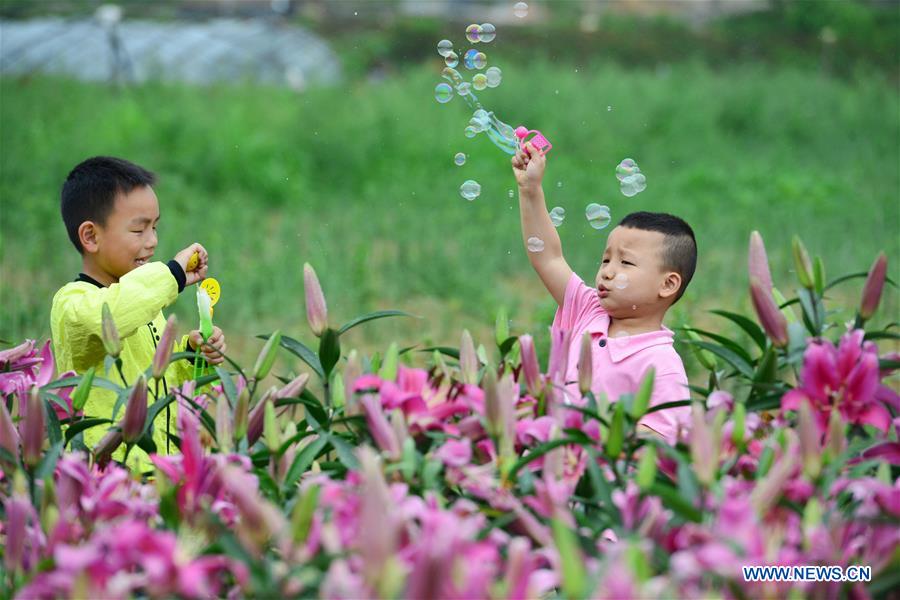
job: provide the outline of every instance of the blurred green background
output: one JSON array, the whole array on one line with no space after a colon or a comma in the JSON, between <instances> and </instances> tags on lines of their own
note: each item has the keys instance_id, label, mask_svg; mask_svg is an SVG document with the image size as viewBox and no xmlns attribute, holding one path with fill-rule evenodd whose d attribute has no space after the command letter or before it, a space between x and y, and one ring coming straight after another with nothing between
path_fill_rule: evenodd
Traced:
<instances>
[{"instance_id":1,"label":"blurred green background","mask_svg":"<svg viewBox=\"0 0 900 600\"><path fill-rule=\"evenodd\" d=\"M390 341L457 345L463 327L487 345L497 308L508 309L514 334L531 331L543 338L556 306L530 269L521 240L509 158L483 137L463 137L470 112L459 98L444 106L432 98L443 64L434 47L444 36L463 46L465 21L373 13L374 3L341 3L341 15L355 6L357 19L298 10L289 18L324 35L342 60L345 79L340 85L296 91L237 82L207 86L154 83L120 87L35 74L0 78L0 307L0 339L47 338L52 294L79 272L80 260L67 238L58 213L59 189L70 168L97 153L121 156L158 172L162 217L157 258L165 260L194 240L204 243L223 291L215 315L238 359L251 361L259 345L253 336L275 329L308 341L302 286L302 263L311 262L322 280L333 325L364 312L397 307L422 318L385 320L350 333L344 344L375 352ZM769 2L763 10L692 25L673 16L606 9L587 25L582 2L529 3L544 6L545 23L499 25L496 41L480 47L503 72L503 84L478 95L504 122L541 129L554 143L544 184L549 206L564 206L568 216L559 231L567 258L579 275L592 281L608 230L593 231L583 216L587 203L607 204L615 222L633 210L670 211L693 225L699 244L699 269L684 299L669 313L669 328L689 323L726 329L707 309L749 310L745 257L750 232L757 228L765 238L776 284L789 296L796 285L789 240L796 232L825 263L829 277L867 270L880 249L888 252L890 276L900 280L900 22L895 4L864 2ZM613 169L625 156L636 159L649 182L646 191L631 199L620 194ZM70 16L95 7L95 3L5 3L1 17L28 18L53 9ZM123 6L141 18L178 19L172 3L150 7L134 1ZM863 280L854 280L833 291L851 317ZM197 321L193 293L184 292L174 308L185 328ZM479 181L483 192L473 203L462 200L457 189L466 178ZM876 322L897 320L897 292L890 291ZM456 151L469 155L464 167L452 163Z\"/></svg>"}]
</instances>

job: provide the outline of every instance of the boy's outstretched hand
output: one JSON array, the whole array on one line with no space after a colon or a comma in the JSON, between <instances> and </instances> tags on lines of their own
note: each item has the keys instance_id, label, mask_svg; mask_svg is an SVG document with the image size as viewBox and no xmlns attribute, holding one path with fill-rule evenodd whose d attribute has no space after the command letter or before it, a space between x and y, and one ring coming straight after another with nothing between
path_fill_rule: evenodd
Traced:
<instances>
[{"instance_id":1,"label":"boy's outstretched hand","mask_svg":"<svg viewBox=\"0 0 900 600\"><path fill-rule=\"evenodd\" d=\"M198 243L194 243L177 253L174 258L180 265L184 271L186 276L186 280L185 285L192 285L201 281L206 277L208 268L208 254L204 247ZM189 271L188 266L192 256L198 253L199 260L196 266Z\"/></svg>"},{"instance_id":2,"label":"boy's outstretched hand","mask_svg":"<svg viewBox=\"0 0 900 600\"><path fill-rule=\"evenodd\" d=\"M536 148L530 142L525 145L525 151L520 146L511 160L514 174L517 182L520 188L529 189L541 186L546 164L546 157Z\"/></svg>"},{"instance_id":3,"label":"boy's outstretched hand","mask_svg":"<svg viewBox=\"0 0 900 600\"><path fill-rule=\"evenodd\" d=\"M201 352L208 363L212 365L217 365L224 362L224 355L227 349L224 334L218 326L213 326L213 332L205 343L199 330L194 330L190 332L188 338L190 346L194 349L200 348Z\"/></svg>"}]
</instances>

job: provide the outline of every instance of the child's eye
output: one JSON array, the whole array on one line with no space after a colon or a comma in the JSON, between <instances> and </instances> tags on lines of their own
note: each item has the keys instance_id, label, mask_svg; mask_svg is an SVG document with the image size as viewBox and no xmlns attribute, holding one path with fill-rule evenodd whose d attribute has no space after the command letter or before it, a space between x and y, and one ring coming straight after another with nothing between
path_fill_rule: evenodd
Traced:
<instances>
[{"instance_id":1,"label":"child's eye","mask_svg":"<svg viewBox=\"0 0 900 600\"><path fill-rule=\"evenodd\" d=\"M633 263L632 263L628 261L624 261L623 259L622 264L623 264L631 266L634 266Z\"/></svg>"},{"instance_id":2,"label":"child's eye","mask_svg":"<svg viewBox=\"0 0 900 600\"><path fill-rule=\"evenodd\" d=\"M602 264L606 264L607 263L611 261L608 259L603 259Z\"/></svg>"}]
</instances>

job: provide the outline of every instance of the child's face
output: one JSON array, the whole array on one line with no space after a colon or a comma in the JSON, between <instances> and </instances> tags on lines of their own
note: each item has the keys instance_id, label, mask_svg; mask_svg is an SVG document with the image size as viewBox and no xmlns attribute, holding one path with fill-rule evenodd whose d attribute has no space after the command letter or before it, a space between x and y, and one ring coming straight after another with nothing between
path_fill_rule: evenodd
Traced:
<instances>
[{"instance_id":1,"label":"child's face","mask_svg":"<svg viewBox=\"0 0 900 600\"><path fill-rule=\"evenodd\" d=\"M157 246L157 226L160 216L157 197L150 186L142 186L136 188L127 194L118 194L115 200L114 206L104 225L95 225L96 244L92 252L99 267L116 280L132 270L150 261Z\"/></svg>"},{"instance_id":2,"label":"child's face","mask_svg":"<svg viewBox=\"0 0 900 600\"><path fill-rule=\"evenodd\" d=\"M648 308L658 308L662 301L667 307L680 285L681 277L677 273L664 270L662 261L665 237L663 233L619 226L613 229L608 237L600 268L596 277L596 285L601 304L614 319L645 314Z\"/></svg>"}]
</instances>

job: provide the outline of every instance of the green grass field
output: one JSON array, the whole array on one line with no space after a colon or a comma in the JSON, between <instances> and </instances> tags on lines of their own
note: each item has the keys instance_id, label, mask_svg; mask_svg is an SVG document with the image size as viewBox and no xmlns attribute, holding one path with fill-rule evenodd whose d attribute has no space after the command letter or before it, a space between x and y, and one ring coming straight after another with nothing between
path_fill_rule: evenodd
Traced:
<instances>
[{"instance_id":1,"label":"green grass field","mask_svg":"<svg viewBox=\"0 0 900 600\"><path fill-rule=\"evenodd\" d=\"M123 156L158 172L162 215L157 258L166 259L196 239L211 252L211 274L220 280L224 292L215 314L239 357L249 359L258 346L251 336L277 328L306 340L301 266L308 261L317 269L328 299L331 320L337 325L362 312L395 307L420 315L421 320L387 320L354 332L346 344L374 351L390 340L456 344L464 327L486 343L497 307L508 308L514 332L546 330L555 307L530 269L519 235L517 201L506 194L514 185L508 158L482 136L470 141L462 135L469 115L460 99L441 106L431 97L441 69L436 56L432 67L410 67L379 83L355 82L298 95L287 90L243 87L194 88L156 84L117 92L104 86L54 79L0 80L0 177L2 269L0 339L49 336L48 313L53 292L76 275L81 263L65 234L58 212L59 187L71 166L96 153ZM609 204L615 221L633 210L671 211L687 219L696 230L700 249L699 268L688 294L669 316L669 327L689 322L709 323L708 308L747 309L746 248L751 229L763 232L777 285L787 294L794 288L789 237L799 232L812 253L823 256L830 276L866 270L879 250L888 251L891 277L900 276L900 100L895 84L876 73L861 73L851 80L830 79L815 72L744 65L715 71L694 63L663 70L631 70L603 63L577 69L546 62L504 66L504 83L481 98L503 121L542 129L554 143L545 184L549 204L564 206L568 218L559 231L570 263L584 278L593 278L607 232L591 230L583 216L586 203ZM624 157L635 158L648 178L647 191L630 200L619 193L613 168ZM193 294L183 294L175 309L184 325L196 321ZM482 183L482 195L470 204L458 195L459 184L469 177ZM862 283L856 280L836 292L854 304ZM899 306L893 291L879 319L894 320ZM464 167L452 164L458 150L470 155Z\"/></svg>"}]
</instances>

